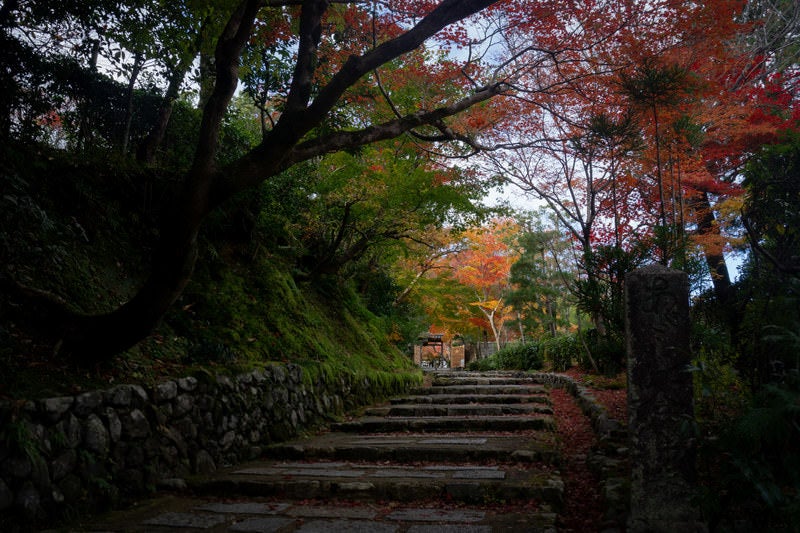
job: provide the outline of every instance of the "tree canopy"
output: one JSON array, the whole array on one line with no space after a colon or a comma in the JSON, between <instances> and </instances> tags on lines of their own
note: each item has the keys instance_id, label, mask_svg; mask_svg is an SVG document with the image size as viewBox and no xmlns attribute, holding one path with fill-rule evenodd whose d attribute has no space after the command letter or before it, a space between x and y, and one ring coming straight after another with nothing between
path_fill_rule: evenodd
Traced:
<instances>
[{"instance_id":1,"label":"tree canopy","mask_svg":"<svg viewBox=\"0 0 800 533\"><path fill-rule=\"evenodd\" d=\"M515 185L545 201L574 245L574 281L567 286L602 336L618 330L623 272L651 259L706 275L721 303L731 296L732 282L723 252L743 244L734 214L743 201L742 170L747 159L797 126L796 8L782 2L566 2L491 0L400 1L278 0L151 2L64 2L50 6L20 0L5 3L0 14L4 76L0 106L0 135L7 141L47 144L71 153L137 159L169 191L158 204L159 228L147 278L126 303L96 315L67 305L11 276L6 285L42 304L60 353L92 360L106 358L146 337L183 291L195 267L200 230L208 219L238 211L243 230L294 261L299 280L331 275L355 279L367 271L393 277L399 285L385 300L400 306L426 275L469 251L467 226L489 218L480 198L495 182ZM474 300L478 309L504 308L500 294L482 294ZM766 252L758 236L750 245ZM418 265L403 274L399 265Z\"/></svg>"}]
</instances>

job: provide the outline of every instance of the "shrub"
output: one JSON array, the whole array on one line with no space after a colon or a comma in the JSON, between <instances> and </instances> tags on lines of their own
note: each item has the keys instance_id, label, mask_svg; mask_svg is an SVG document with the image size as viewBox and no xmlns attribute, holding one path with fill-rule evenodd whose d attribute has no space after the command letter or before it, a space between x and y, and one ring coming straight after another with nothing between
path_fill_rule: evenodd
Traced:
<instances>
[{"instance_id":1,"label":"shrub","mask_svg":"<svg viewBox=\"0 0 800 533\"><path fill-rule=\"evenodd\" d=\"M497 364L497 360L494 355L489 357L472 361L467 365L467 369L471 371L477 371L481 372L485 371L496 370L498 369Z\"/></svg>"},{"instance_id":2,"label":"shrub","mask_svg":"<svg viewBox=\"0 0 800 533\"><path fill-rule=\"evenodd\" d=\"M526 344L516 344L508 345L491 356L487 358L472 362L468 365L468 369L477 371L498 370L537 370L543 368L544 358L543 354L539 349L539 345L535 343L528 343Z\"/></svg>"},{"instance_id":3,"label":"shrub","mask_svg":"<svg viewBox=\"0 0 800 533\"><path fill-rule=\"evenodd\" d=\"M602 337L598 335L596 330L590 330L583 335L583 339L576 336L576 347L578 355L578 363L585 371L594 371L593 366L586 352L588 348L592 358L597 365L598 372L608 375L612 375L621 371L625 366L626 356L624 343L622 338L610 337Z\"/></svg>"},{"instance_id":4,"label":"shrub","mask_svg":"<svg viewBox=\"0 0 800 533\"><path fill-rule=\"evenodd\" d=\"M542 368L544 363L544 354L540 349L538 343L527 343L523 344L515 344L507 346L495 354L502 369L517 370L537 370Z\"/></svg>"},{"instance_id":5,"label":"shrub","mask_svg":"<svg viewBox=\"0 0 800 533\"><path fill-rule=\"evenodd\" d=\"M573 361L578 360L583 356L583 348L580 339L575 335L567 335L558 337L546 339L540 343L540 348L543 352L544 358L550 362L553 371L562 372L572 367Z\"/></svg>"},{"instance_id":6,"label":"shrub","mask_svg":"<svg viewBox=\"0 0 800 533\"><path fill-rule=\"evenodd\" d=\"M797 531L800 516L800 419L800 383L792 376L785 383L767 385L754 398L748 409L739 417L731 420L717 437L702 440L700 448L701 474L705 482L701 485L700 502L713 525L721 529L729 525L730 520L747 523L752 528L760 525L760 530Z\"/></svg>"}]
</instances>

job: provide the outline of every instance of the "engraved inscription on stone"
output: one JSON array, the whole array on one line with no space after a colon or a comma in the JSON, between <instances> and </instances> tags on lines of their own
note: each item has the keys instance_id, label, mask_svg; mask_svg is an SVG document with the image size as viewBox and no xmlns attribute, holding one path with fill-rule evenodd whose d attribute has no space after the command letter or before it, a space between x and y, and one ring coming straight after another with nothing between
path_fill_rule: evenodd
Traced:
<instances>
[{"instance_id":1,"label":"engraved inscription on stone","mask_svg":"<svg viewBox=\"0 0 800 533\"><path fill-rule=\"evenodd\" d=\"M627 530L632 533L686 531L703 531L703 526L697 519L699 514L690 501L694 458L689 438L683 430L685 421L693 416L693 391L691 375L687 371L690 355L689 332L690 328L688 279L685 273L669 269L660 265L651 265L627 274L625 280L625 305L628 366L628 407L631 469L630 510Z\"/></svg>"}]
</instances>

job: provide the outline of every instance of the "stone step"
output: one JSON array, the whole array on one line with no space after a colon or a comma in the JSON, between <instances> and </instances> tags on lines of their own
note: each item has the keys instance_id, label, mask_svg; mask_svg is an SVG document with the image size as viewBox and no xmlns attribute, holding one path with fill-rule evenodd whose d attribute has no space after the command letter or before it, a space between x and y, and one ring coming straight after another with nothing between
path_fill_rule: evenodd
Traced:
<instances>
[{"instance_id":1,"label":"stone step","mask_svg":"<svg viewBox=\"0 0 800 533\"><path fill-rule=\"evenodd\" d=\"M361 433L424 432L459 432L482 431L515 431L538 430L555 430L553 416L545 415L522 416L506 415L504 416L463 417L428 417L424 418L404 417L387 418L383 417L365 417L357 420L333 424L330 429L338 432Z\"/></svg>"},{"instance_id":2,"label":"stone step","mask_svg":"<svg viewBox=\"0 0 800 533\"><path fill-rule=\"evenodd\" d=\"M378 408L364 410L367 416L331 426L330 431L267 447L260 461L237 466L187 480L193 496L171 501L165 508L136 509L116 519L124 531L163 533L175 531L309 533L364 532L431 533L556 532L556 512L561 510L565 490L558 468L560 461L547 389L529 379L510 381L515 375L492 374L489 378L437 373L432 387L419 389ZM118 527L99 525L100 530L119 531Z\"/></svg>"},{"instance_id":3,"label":"stone step","mask_svg":"<svg viewBox=\"0 0 800 533\"><path fill-rule=\"evenodd\" d=\"M548 406L537 404L470 404L466 405L456 404L447 405L429 404L402 404L365 409L364 416L406 417L439 417L454 416L458 417L475 416L493 416L539 414L552 414L552 409Z\"/></svg>"},{"instance_id":4,"label":"stone step","mask_svg":"<svg viewBox=\"0 0 800 533\"><path fill-rule=\"evenodd\" d=\"M498 370L477 372L467 371L463 371L456 369L443 369L430 371L428 372L435 377L456 378L513 378L536 379L540 379L540 374L526 371L516 370Z\"/></svg>"},{"instance_id":5,"label":"stone step","mask_svg":"<svg viewBox=\"0 0 800 533\"><path fill-rule=\"evenodd\" d=\"M496 385L478 384L457 384L459 385L437 386L411 389L410 395L543 395L547 393L547 388L540 385L500 384Z\"/></svg>"},{"instance_id":6,"label":"stone step","mask_svg":"<svg viewBox=\"0 0 800 533\"><path fill-rule=\"evenodd\" d=\"M503 501L535 500L549 505L554 509L560 508L563 498L563 484L557 470L545 471L535 468L504 467L499 465L485 466L409 465L388 465L378 463L283 461L235 467L206 480L195 480L191 487L196 494L221 494L254 497L279 497L289 499L315 499L328 500L338 498L356 501L379 501L392 500L400 502L432 501L480 504Z\"/></svg>"},{"instance_id":7,"label":"stone step","mask_svg":"<svg viewBox=\"0 0 800 533\"><path fill-rule=\"evenodd\" d=\"M478 508L464 508L462 504L451 504L434 500L402 504L340 500L319 501L304 498L301 502L278 498L230 498L176 497L141 503L131 509L115 512L92 524L82 524L79 531L121 531L141 533L172 533L195 531L205 531L213 533L231 532L330 533L483 533L506 532L555 533L557 514L547 505L532 506L528 501L515 504L506 503L482 505Z\"/></svg>"},{"instance_id":8,"label":"stone step","mask_svg":"<svg viewBox=\"0 0 800 533\"><path fill-rule=\"evenodd\" d=\"M543 394L485 394L481 395L451 394L418 394L408 396L393 398L389 401L392 405L411 404L470 404L477 403L500 404L509 404L532 403L548 404L549 400L547 396Z\"/></svg>"},{"instance_id":9,"label":"stone step","mask_svg":"<svg viewBox=\"0 0 800 533\"><path fill-rule=\"evenodd\" d=\"M301 439L268 447L265 451L265 457L283 460L386 461L406 463L422 461L446 463L484 462L521 463L545 462L555 464L558 460L554 433L550 432L527 432L522 434L498 435L495 429L492 433L471 433L467 435L447 435L418 433L389 435L377 434L330 433L319 435L311 439Z\"/></svg>"},{"instance_id":10,"label":"stone step","mask_svg":"<svg viewBox=\"0 0 800 533\"><path fill-rule=\"evenodd\" d=\"M498 386L507 385L531 385L540 384L537 378L531 377L494 377L456 376L447 376L439 375L434 378L432 382L433 386L464 385L494 385Z\"/></svg>"}]
</instances>

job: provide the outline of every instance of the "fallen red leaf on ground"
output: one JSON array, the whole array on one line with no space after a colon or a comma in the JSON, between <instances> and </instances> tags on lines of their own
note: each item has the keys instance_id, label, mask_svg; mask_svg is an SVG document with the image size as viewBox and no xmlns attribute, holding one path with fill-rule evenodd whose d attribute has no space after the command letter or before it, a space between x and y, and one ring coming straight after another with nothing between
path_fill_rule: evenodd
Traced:
<instances>
[{"instance_id":1,"label":"fallen red leaf on ground","mask_svg":"<svg viewBox=\"0 0 800 533\"><path fill-rule=\"evenodd\" d=\"M565 496L564 507L560 517L559 531L587 533L601 530L603 511L598 481L586 465L586 457L595 441L595 436L588 418L583 414L571 395L563 389L555 388L551 392L551 400L553 405L554 417L557 421L557 431L561 444L561 451L564 464L561 474L565 484Z\"/></svg>"}]
</instances>

